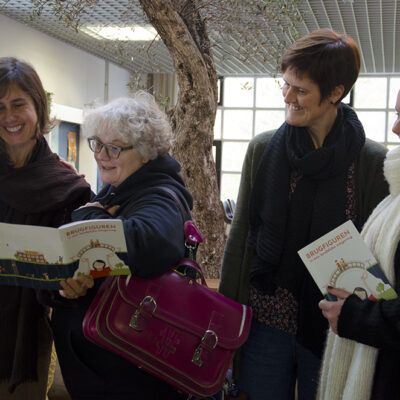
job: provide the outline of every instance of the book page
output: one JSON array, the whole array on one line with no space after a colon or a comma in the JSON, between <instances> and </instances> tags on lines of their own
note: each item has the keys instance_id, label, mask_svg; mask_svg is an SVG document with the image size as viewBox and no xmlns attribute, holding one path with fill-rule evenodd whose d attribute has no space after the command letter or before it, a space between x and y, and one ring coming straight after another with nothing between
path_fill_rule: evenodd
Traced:
<instances>
[{"instance_id":1,"label":"book page","mask_svg":"<svg viewBox=\"0 0 400 400\"><path fill-rule=\"evenodd\" d=\"M38 289L55 290L61 289L59 281L71 277L75 278L81 273L95 278L99 278L111 275L130 275L130 270L119 257L127 252L122 220L102 220L82 221L69 224L56 228L0 223L0 285L24 286Z\"/></svg>"},{"instance_id":2,"label":"book page","mask_svg":"<svg viewBox=\"0 0 400 400\"><path fill-rule=\"evenodd\" d=\"M374 256L351 221L346 222L297 252L298 253L323 295L331 299L331 295L327 292L327 286L346 289L349 292L357 294L360 298L373 300L397 298L397 296L394 290L391 286Z\"/></svg>"},{"instance_id":3,"label":"book page","mask_svg":"<svg viewBox=\"0 0 400 400\"><path fill-rule=\"evenodd\" d=\"M106 219L102 220L93 220L76 222L60 227L60 238L63 244L64 250L66 257L64 263L79 263L74 274L75 279L80 274L89 275L96 278L112 275L126 275L130 274L130 270L118 256L128 252L127 250L122 221L118 219Z\"/></svg>"},{"instance_id":4,"label":"book page","mask_svg":"<svg viewBox=\"0 0 400 400\"><path fill-rule=\"evenodd\" d=\"M67 276L71 276L71 271L61 265L64 258L64 251L56 228L14 224L0 223L0 283L6 285L17 285L40 288L46 288L59 287L59 280Z\"/></svg>"}]
</instances>

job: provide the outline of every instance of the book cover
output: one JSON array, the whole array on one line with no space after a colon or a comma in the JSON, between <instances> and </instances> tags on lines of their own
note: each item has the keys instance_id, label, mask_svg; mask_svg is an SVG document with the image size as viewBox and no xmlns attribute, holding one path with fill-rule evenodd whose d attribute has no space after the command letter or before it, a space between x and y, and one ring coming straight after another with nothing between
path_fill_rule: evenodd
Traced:
<instances>
[{"instance_id":1,"label":"book cover","mask_svg":"<svg viewBox=\"0 0 400 400\"><path fill-rule=\"evenodd\" d=\"M0 284L24 286L40 289L55 290L62 289L58 281L71 277L76 278L80 273L97 278L112 275L130 275L130 270L119 257L127 251L122 221L118 219L105 219L74 222L57 228L0 223Z\"/></svg>"},{"instance_id":2,"label":"book cover","mask_svg":"<svg viewBox=\"0 0 400 400\"><path fill-rule=\"evenodd\" d=\"M396 293L389 283L386 277L374 256L363 240L359 232L351 221L348 221L301 249L298 253L306 267L324 296L332 301L336 298L327 292L327 286L346 289L349 292L357 294L360 298L365 299L367 298L376 301L379 299L392 299L397 297Z\"/></svg>"}]
</instances>

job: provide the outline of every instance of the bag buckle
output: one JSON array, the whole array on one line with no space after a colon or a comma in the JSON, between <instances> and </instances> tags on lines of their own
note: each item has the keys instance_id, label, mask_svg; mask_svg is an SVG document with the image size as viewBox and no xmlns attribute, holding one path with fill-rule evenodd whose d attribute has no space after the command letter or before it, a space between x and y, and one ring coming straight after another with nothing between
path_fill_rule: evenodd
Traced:
<instances>
[{"instance_id":1,"label":"bag buckle","mask_svg":"<svg viewBox=\"0 0 400 400\"><path fill-rule=\"evenodd\" d=\"M195 223L191 220L187 220L184 224L185 240L185 257L195 260L196 256L197 249L200 243L202 243L204 239L201 233Z\"/></svg>"},{"instance_id":2,"label":"bag buckle","mask_svg":"<svg viewBox=\"0 0 400 400\"><path fill-rule=\"evenodd\" d=\"M144 322L150 318L157 308L157 304L155 300L152 296L145 296L140 303L138 308L133 314L128 325L132 328L139 331L144 330L145 326Z\"/></svg>"},{"instance_id":3,"label":"bag buckle","mask_svg":"<svg viewBox=\"0 0 400 400\"><path fill-rule=\"evenodd\" d=\"M211 330L207 330L203 336L200 344L195 350L192 357L192 362L196 365L200 367L203 365L202 354L203 349L210 350L214 350L218 343L218 338L217 334L213 331Z\"/></svg>"},{"instance_id":4,"label":"bag buckle","mask_svg":"<svg viewBox=\"0 0 400 400\"><path fill-rule=\"evenodd\" d=\"M203 242L204 239L201 233L195 223L191 220L187 220L184 224L184 228L186 239L187 244L190 245L195 246Z\"/></svg>"}]
</instances>

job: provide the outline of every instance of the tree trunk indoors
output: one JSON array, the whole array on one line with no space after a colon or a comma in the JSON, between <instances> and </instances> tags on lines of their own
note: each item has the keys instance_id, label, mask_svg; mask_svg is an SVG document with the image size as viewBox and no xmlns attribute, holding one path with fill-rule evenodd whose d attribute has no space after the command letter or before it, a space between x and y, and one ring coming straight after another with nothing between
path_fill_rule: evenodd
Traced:
<instances>
[{"instance_id":1,"label":"tree trunk indoors","mask_svg":"<svg viewBox=\"0 0 400 400\"><path fill-rule=\"evenodd\" d=\"M206 30L204 21L198 11L195 0L188 0L184 2L177 0L139 0L142 7L150 22L155 28L172 56L178 81L179 89L177 105L171 113L171 121L175 136L173 155L182 164L182 172L186 183L194 198L193 218L201 231L205 239L198 252L198 260L207 278L219 278L224 245L224 232L223 211L220 200L215 167L212 156L213 130L217 106L217 79L215 67L210 52L210 44Z\"/></svg>"}]
</instances>

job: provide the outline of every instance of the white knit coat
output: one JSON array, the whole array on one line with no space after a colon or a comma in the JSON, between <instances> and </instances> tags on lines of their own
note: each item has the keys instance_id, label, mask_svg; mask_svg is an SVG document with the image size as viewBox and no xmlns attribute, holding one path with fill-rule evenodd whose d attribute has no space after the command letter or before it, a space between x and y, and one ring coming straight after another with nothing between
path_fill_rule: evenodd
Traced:
<instances>
[{"instance_id":1,"label":"white knit coat","mask_svg":"<svg viewBox=\"0 0 400 400\"><path fill-rule=\"evenodd\" d=\"M370 400L378 349L347 339L339 337L330 330L328 334L323 360L319 386L317 400ZM390 194L376 207L364 226L361 234L369 247L392 285L394 281L394 257L400 238L400 146L388 152L384 164L384 174L390 188Z\"/></svg>"}]
</instances>

